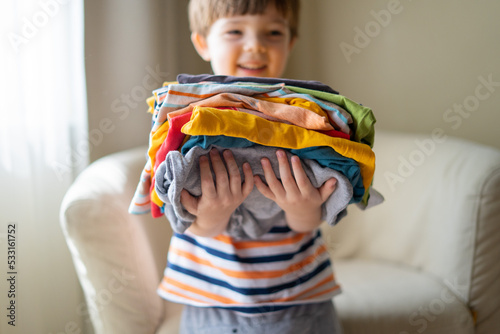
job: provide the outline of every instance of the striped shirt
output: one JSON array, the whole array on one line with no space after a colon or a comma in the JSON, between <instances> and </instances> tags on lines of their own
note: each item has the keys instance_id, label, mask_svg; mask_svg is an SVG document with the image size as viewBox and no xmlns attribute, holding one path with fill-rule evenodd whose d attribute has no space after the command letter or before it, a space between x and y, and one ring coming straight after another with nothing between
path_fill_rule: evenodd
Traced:
<instances>
[{"instance_id":1,"label":"striped shirt","mask_svg":"<svg viewBox=\"0 0 500 334\"><path fill-rule=\"evenodd\" d=\"M201 307L219 307L236 311L244 315L258 314L274 311L295 305L327 301L340 292L340 288L335 281L328 251L323 241L319 230L307 233L297 233L283 225L274 227L266 234L257 240L237 240L224 233L214 238L198 237L187 231L183 234L174 234L171 241L167 265L163 279L158 289L159 296L171 301Z\"/></svg>"}]
</instances>

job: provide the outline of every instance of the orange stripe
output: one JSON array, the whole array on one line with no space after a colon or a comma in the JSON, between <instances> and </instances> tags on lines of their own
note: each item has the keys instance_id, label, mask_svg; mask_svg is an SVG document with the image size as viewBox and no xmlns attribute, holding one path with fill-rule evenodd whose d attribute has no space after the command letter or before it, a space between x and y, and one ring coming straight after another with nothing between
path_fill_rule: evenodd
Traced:
<instances>
[{"instance_id":1,"label":"orange stripe","mask_svg":"<svg viewBox=\"0 0 500 334\"><path fill-rule=\"evenodd\" d=\"M204 297L217 301L224 304L241 304L231 299L220 296L213 293L207 292L198 288L182 283L171 278L165 277L164 276L163 282L167 283L165 284L170 284L184 290L192 292Z\"/></svg>"},{"instance_id":2,"label":"orange stripe","mask_svg":"<svg viewBox=\"0 0 500 334\"><path fill-rule=\"evenodd\" d=\"M152 202L148 201L144 203L140 203L134 202L134 205L141 206L147 205L151 203Z\"/></svg>"},{"instance_id":3,"label":"orange stripe","mask_svg":"<svg viewBox=\"0 0 500 334\"><path fill-rule=\"evenodd\" d=\"M294 236L276 241L237 241L229 236L225 235L220 235L213 238L214 239L227 244L233 245L235 249L246 249L253 248L268 247L279 246L297 243L298 242L305 238L305 237L311 233L300 233Z\"/></svg>"},{"instance_id":4,"label":"orange stripe","mask_svg":"<svg viewBox=\"0 0 500 334\"><path fill-rule=\"evenodd\" d=\"M211 305L205 301L202 301L185 295L175 291L167 288L162 285L160 285L160 289L170 294L172 294L180 297L186 299L194 301L200 303L206 304L207 305Z\"/></svg>"},{"instance_id":5,"label":"orange stripe","mask_svg":"<svg viewBox=\"0 0 500 334\"><path fill-rule=\"evenodd\" d=\"M209 94L196 94L183 92L177 91L169 90L169 94L174 95L190 97L198 98L203 99L210 97L216 94L213 93Z\"/></svg>"},{"instance_id":6,"label":"orange stripe","mask_svg":"<svg viewBox=\"0 0 500 334\"><path fill-rule=\"evenodd\" d=\"M285 269L272 271L237 271L224 268L214 265L208 260L200 258L193 254L174 247L171 247L169 251L194 262L218 270L227 276L242 279L264 279L281 277L300 270L307 265L315 261L315 258L321 254L327 251L326 246L322 245L315 252L315 253L309 256L298 263L294 263Z\"/></svg>"},{"instance_id":7,"label":"orange stripe","mask_svg":"<svg viewBox=\"0 0 500 334\"><path fill-rule=\"evenodd\" d=\"M319 292L308 297L305 299L313 299L317 297L318 296L326 294L336 290L340 289L340 287L339 285L335 285L335 286L331 288L324 291Z\"/></svg>"}]
</instances>

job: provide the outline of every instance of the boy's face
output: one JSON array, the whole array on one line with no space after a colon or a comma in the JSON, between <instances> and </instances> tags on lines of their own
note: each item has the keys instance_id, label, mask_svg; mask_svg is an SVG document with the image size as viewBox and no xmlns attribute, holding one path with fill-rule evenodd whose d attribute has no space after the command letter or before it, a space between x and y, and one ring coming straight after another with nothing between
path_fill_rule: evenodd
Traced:
<instances>
[{"instance_id":1,"label":"boy's face","mask_svg":"<svg viewBox=\"0 0 500 334\"><path fill-rule=\"evenodd\" d=\"M219 75L266 77L281 77L285 69L289 54L295 41L291 36L287 21L283 17L272 5L263 14L253 15L245 15L221 18L214 22L206 37L196 33L191 36L193 44L200 55L205 61L210 61L214 74Z\"/></svg>"}]
</instances>

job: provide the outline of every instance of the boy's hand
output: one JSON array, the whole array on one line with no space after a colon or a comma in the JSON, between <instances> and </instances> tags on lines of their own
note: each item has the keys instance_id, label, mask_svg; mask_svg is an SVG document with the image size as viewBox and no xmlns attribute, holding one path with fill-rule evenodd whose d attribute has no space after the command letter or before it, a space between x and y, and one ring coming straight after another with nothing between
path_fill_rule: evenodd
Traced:
<instances>
[{"instance_id":1,"label":"boy's hand","mask_svg":"<svg viewBox=\"0 0 500 334\"><path fill-rule=\"evenodd\" d=\"M311 231L318 227L321 223L321 206L335 190L337 180L334 178L329 179L320 188L314 188L302 167L300 160L297 156L293 156L291 160L293 175L288 160L284 151L278 150L276 154L278 159L281 182L277 178L273 170L269 160L265 158L261 161L267 186L258 176L254 176L254 181L257 188L263 195L277 203L285 212L289 226L293 230L299 232L306 232Z\"/></svg>"},{"instance_id":2,"label":"boy's hand","mask_svg":"<svg viewBox=\"0 0 500 334\"><path fill-rule=\"evenodd\" d=\"M216 236L224 231L234 210L241 204L250 193L254 186L252 169L248 163L242 165L246 181L242 184L241 176L238 167L230 150L225 150L223 154L227 167L225 166L217 149L212 149L209 154L215 176L215 184L212 174L209 162L208 157L202 156L199 161L200 165L201 190L202 195L196 198L184 189L181 193L181 202L186 210L197 217L189 229L193 233L200 236Z\"/></svg>"}]
</instances>

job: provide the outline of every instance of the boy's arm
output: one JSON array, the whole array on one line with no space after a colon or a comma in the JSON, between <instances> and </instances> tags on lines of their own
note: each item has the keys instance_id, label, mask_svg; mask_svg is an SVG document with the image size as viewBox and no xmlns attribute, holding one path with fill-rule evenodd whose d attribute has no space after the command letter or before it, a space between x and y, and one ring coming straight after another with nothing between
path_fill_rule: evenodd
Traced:
<instances>
[{"instance_id":1,"label":"boy's arm","mask_svg":"<svg viewBox=\"0 0 500 334\"><path fill-rule=\"evenodd\" d=\"M303 169L300 160L297 156L293 156L291 160L292 165L291 169L284 151L278 149L277 154L281 181L277 179L275 174L268 159L263 159L261 161L267 185L257 176L254 176L254 182L259 191L266 197L274 201L284 210L289 227L296 232L308 232L318 228L321 222L322 205L334 191L336 186L336 179L332 178L328 180L319 188L315 188L310 181Z\"/></svg>"},{"instance_id":2,"label":"boy's arm","mask_svg":"<svg viewBox=\"0 0 500 334\"><path fill-rule=\"evenodd\" d=\"M210 159L215 176L215 183L213 178L208 158L205 156L200 157L200 169L201 187L202 195L199 197L193 197L184 189L181 194L181 202L186 210L197 217L189 228L189 231L199 236L206 237L212 237L220 234L225 230L231 215L238 206L242 203L252 190L254 185L253 180L253 174L250 166L247 162L242 166L245 177L245 181L242 185L241 176L238 167L230 150L225 150L223 154L227 169L219 154L218 150L212 149L210 153Z\"/></svg>"}]
</instances>

